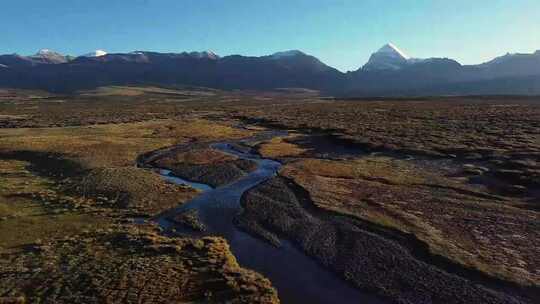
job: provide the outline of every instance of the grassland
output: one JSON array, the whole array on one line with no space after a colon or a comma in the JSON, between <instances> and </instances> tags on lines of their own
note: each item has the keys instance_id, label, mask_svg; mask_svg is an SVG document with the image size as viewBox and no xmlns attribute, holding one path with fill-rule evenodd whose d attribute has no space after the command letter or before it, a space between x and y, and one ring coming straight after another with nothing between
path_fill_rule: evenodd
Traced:
<instances>
[{"instance_id":1,"label":"grassland","mask_svg":"<svg viewBox=\"0 0 540 304\"><path fill-rule=\"evenodd\" d=\"M14 160L0 160L0 169L2 173L0 177L0 250L10 252L20 252L27 245L52 237L64 235L66 231L77 232L94 229L101 226L106 226L110 221L106 218L89 213L84 207L85 203L82 199L78 200L70 196L64 195L57 190L54 183L49 179L34 175L26 169L30 163ZM73 202L67 207L67 202Z\"/></svg>"},{"instance_id":2,"label":"grassland","mask_svg":"<svg viewBox=\"0 0 540 304\"><path fill-rule=\"evenodd\" d=\"M540 153L540 136L539 132L540 108L535 97L525 98L468 98L438 98L418 100L384 101L340 101L264 106L243 106L235 115L244 119L292 129L323 130L348 140L369 151L382 151L445 158L457 158L472 162L481 161L492 170L486 175L502 180L501 184L493 189L502 192L515 192L524 191L523 187L540 187L538 175L538 157Z\"/></svg>"},{"instance_id":3,"label":"grassland","mask_svg":"<svg viewBox=\"0 0 540 304\"><path fill-rule=\"evenodd\" d=\"M492 196L460 182L425 169L421 169L403 160L394 160L382 157L374 157L350 162L342 162L315 160L306 160L289 164L282 170L281 175L291 179L308 191L316 206L324 210L328 210L342 214L349 214L367 221L413 234L428 245L431 252L437 255L444 256L465 266L476 269L491 275L525 285L539 285L540 278L535 270L540 266L537 248L530 246L529 239L539 239L538 230L539 226L537 213L514 207L520 203L507 198Z\"/></svg>"},{"instance_id":4,"label":"grassland","mask_svg":"<svg viewBox=\"0 0 540 304\"><path fill-rule=\"evenodd\" d=\"M202 144L200 149L193 148L194 144L189 144L183 147L189 151L176 150L176 153L169 154L153 161L154 166L171 170L177 176L193 181L206 184L215 187L221 186L232 182L252 171L256 169L256 165L252 161L239 159L210 148L208 145Z\"/></svg>"},{"instance_id":5,"label":"grassland","mask_svg":"<svg viewBox=\"0 0 540 304\"><path fill-rule=\"evenodd\" d=\"M386 293L398 292L391 297L407 296L382 281L376 283L363 281L364 274L350 274L351 269L368 269L365 261L356 259L350 249L357 245L351 239L359 227L388 239L400 239L416 260L423 261L498 290L504 289L500 284L525 291L530 299L538 298L540 266L538 246L531 246L531 240L540 240L536 176L540 143L539 138L540 109L533 98L513 100L501 98L472 99L460 98L434 100L392 101L328 101L313 103L243 107L234 116L259 125L296 130L308 134L321 134L357 149L358 154L326 157L326 149L292 138L275 140L258 147L261 154L279 159L286 164L279 173L282 178L255 189L245 197L246 221L252 224L252 232L274 242L283 234L294 240L308 253L362 287L381 289ZM375 252L363 257L375 264L382 259L403 259L402 252L390 250L389 245L384 255ZM405 275L398 280L408 282L405 286L424 285L421 278ZM278 189L289 183L303 190L298 193ZM344 223L340 216L350 217L355 224ZM445 300L459 302L455 294ZM334 249L343 247L346 253L336 253ZM358 252L370 252L366 247Z\"/></svg>"},{"instance_id":6,"label":"grassland","mask_svg":"<svg viewBox=\"0 0 540 304\"><path fill-rule=\"evenodd\" d=\"M195 189L169 184L151 170L137 167L137 159L151 151L174 146L173 152L151 161L154 166L168 168L180 176L216 186L226 184L254 170L253 164L212 149L210 143L244 138L268 127L292 130L289 136L276 138L249 147L284 164L277 177L248 191L243 200L244 212L238 219L244 229L278 246L284 238L355 286L401 303L535 303L540 295L539 231L540 109L535 98L444 98L380 101L338 101L321 99L314 95L280 91L267 93L225 92L197 88L107 87L70 96L55 96L39 92L2 90L0 94L0 300L54 303L87 302L203 302L274 303L279 301L270 281L238 265L223 238L165 238L155 225L135 225L133 218L147 218L184 202L199 194ZM204 231L204 224L193 220L198 216L190 214L177 220Z\"/></svg>"},{"instance_id":7,"label":"grassland","mask_svg":"<svg viewBox=\"0 0 540 304\"><path fill-rule=\"evenodd\" d=\"M244 136L243 131L234 128L229 124L212 122L175 105L176 101L154 106L135 100L118 100L116 96L127 97L115 91L108 104L99 98L109 95L100 90L95 104L78 99L90 97L59 97L52 99L31 98L24 94L7 95L0 106L4 128L0 129L0 302L87 303L130 303L134 302L155 303L188 302L277 303L277 295L270 282L258 274L241 268L236 262L224 240L215 237L199 240L187 238L170 239L159 235L159 229L152 225L134 225L133 218L151 216L176 206L197 195L197 190L167 183L157 173L136 166L137 156L167 146L196 141L209 141ZM6 113L19 112L18 117Z\"/></svg>"},{"instance_id":8,"label":"grassland","mask_svg":"<svg viewBox=\"0 0 540 304\"><path fill-rule=\"evenodd\" d=\"M189 239L173 239L159 236L152 227L127 228L123 226L114 226L107 229L99 229L84 233L58 239L43 241L19 255L4 255L0 261L2 281L1 289L3 302L77 303L186 303L202 301L212 303L273 303L277 301L275 291L271 286L270 282L256 273L240 268L231 254L225 241L219 238Z\"/></svg>"}]
</instances>

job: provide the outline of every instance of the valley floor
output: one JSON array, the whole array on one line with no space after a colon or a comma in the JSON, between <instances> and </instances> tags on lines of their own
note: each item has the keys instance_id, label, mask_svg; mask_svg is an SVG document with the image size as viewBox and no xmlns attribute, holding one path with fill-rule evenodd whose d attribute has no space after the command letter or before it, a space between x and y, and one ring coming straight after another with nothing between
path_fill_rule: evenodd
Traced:
<instances>
[{"instance_id":1,"label":"valley floor","mask_svg":"<svg viewBox=\"0 0 540 304\"><path fill-rule=\"evenodd\" d=\"M138 166L140 161L167 147L181 147L152 159L152 163L183 178L217 187L233 182L257 169L253 163L218 152L210 144L224 141L235 142L269 129L288 130L287 135L240 144L238 149L246 149L283 164L276 176L244 193L235 223L238 228L275 247L290 243L351 286L389 302L408 303L536 303L540 298L540 227L539 204L540 167L540 100L503 98L370 101L333 101L302 93L257 93L206 91L202 89L168 90L165 95L160 89L113 87L71 96L51 96L40 92L0 91L0 302L89 303L147 303L194 302L279 303L279 291L262 275L238 263L225 238L166 232L151 219L201 194L199 190L166 182L155 170ZM205 227L193 214L176 219L190 229Z\"/></svg>"}]
</instances>

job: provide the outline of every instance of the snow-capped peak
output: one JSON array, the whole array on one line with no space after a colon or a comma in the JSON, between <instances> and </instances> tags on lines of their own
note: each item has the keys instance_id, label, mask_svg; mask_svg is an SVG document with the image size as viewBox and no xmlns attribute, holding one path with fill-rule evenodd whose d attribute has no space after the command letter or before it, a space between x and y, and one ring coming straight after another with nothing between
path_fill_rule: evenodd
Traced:
<instances>
[{"instance_id":1,"label":"snow-capped peak","mask_svg":"<svg viewBox=\"0 0 540 304\"><path fill-rule=\"evenodd\" d=\"M36 57L47 58L59 58L64 57L64 55L49 49L41 49L35 55L29 56L36 58Z\"/></svg>"},{"instance_id":2,"label":"snow-capped peak","mask_svg":"<svg viewBox=\"0 0 540 304\"><path fill-rule=\"evenodd\" d=\"M397 47L391 43L388 43L385 45L376 52L390 55L397 55L407 60L411 58L407 55Z\"/></svg>"},{"instance_id":3,"label":"snow-capped peak","mask_svg":"<svg viewBox=\"0 0 540 304\"><path fill-rule=\"evenodd\" d=\"M39 50L36 54L36 56L41 56L45 55L58 54L58 53L49 49L43 49Z\"/></svg>"},{"instance_id":4,"label":"snow-capped peak","mask_svg":"<svg viewBox=\"0 0 540 304\"><path fill-rule=\"evenodd\" d=\"M57 52L53 51L49 49L40 49L36 54L28 56L30 59L38 61L42 63L54 63L52 64L64 63L68 61L67 57Z\"/></svg>"},{"instance_id":5,"label":"snow-capped peak","mask_svg":"<svg viewBox=\"0 0 540 304\"><path fill-rule=\"evenodd\" d=\"M82 57L99 57L107 55L107 52L103 50L98 50L82 55Z\"/></svg>"},{"instance_id":6,"label":"snow-capped peak","mask_svg":"<svg viewBox=\"0 0 540 304\"><path fill-rule=\"evenodd\" d=\"M200 59L204 58L211 59L219 59L219 56L215 53L211 51L203 51L199 52L196 51L188 53L189 56Z\"/></svg>"},{"instance_id":7,"label":"snow-capped peak","mask_svg":"<svg viewBox=\"0 0 540 304\"><path fill-rule=\"evenodd\" d=\"M397 47L391 43L387 43L376 52L372 54L368 62L364 65L363 70L397 70L408 64L411 58L402 51Z\"/></svg>"}]
</instances>

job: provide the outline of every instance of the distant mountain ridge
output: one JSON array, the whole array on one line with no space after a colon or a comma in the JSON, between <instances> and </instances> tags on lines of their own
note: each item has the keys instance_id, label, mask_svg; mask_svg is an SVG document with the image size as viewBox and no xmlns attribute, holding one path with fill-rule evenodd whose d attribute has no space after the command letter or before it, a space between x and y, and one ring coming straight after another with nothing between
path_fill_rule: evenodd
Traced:
<instances>
[{"instance_id":1,"label":"distant mountain ridge","mask_svg":"<svg viewBox=\"0 0 540 304\"><path fill-rule=\"evenodd\" d=\"M99 57L104 56L108 54L106 51L102 50L95 50L95 51L85 54L79 57Z\"/></svg>"},{"instance_id":2,"label":"distant mountain ridge","mask_svg":"<svg viewBox=\"0 0 540 304\"><path fill-rule=\"evenodd\" d=\"M298 50L291 50L258 57L235 55L221 57L211 51L170 53L139 51L128 53L109 53L101 49L78 57L66 56L48 49L44 49L31 56L11 55L0 55L0 87L27 88L61 92L67 92L109 85L135 85L142 84L165 85L194 85L222 89L238 89L265 90L279 88L303 88L319 90L326 94L352 96L398 95L471 94L540 94L540 51L530 54L508 54L478 65L462 65L454 60L446 58L419 59L410 57L390 42L372 54L368 62L356 71L343 73L325 64L315 57Z\"/></svg>"}]
</instances>

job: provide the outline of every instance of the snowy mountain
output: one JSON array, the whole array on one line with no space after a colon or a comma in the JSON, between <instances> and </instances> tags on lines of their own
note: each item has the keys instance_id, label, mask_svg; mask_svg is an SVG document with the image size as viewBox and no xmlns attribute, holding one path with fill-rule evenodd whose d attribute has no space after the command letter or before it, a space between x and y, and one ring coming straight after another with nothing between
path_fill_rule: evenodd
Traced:
<instances>
[{"instance_id":1,"label":"snowy mountain","mask_svg":"<svg viewBox=\"0 0 540 304\"><path fill-rule=\"evenodd\" d=\"M388 43L381 48L376 52L372 54L368 62L364 65L362 69L367 71L374 70L398 70L409 63L410 57L391 43Z\"/></svg>"},{"instance_id":2,"label":"snowy mountain","mask_svg":"<svg viewBox=\"0 0 540 304\"><path fill-rule=\"evenodd\" d=\"M57 52L47 49L41 49L34 55L28 57L32 59L33 60L38 62L45 63L54 64L65 63L69 61L67 56L65 56Z\"/></svg>"},{"instance_id":3,"label":"snowy mountain","mask_svg":"<svg viewBox=\"0 0 540 304\"><path fill-rule=\"evenodd\" d=\"M204 58L209 59L213 59L213 60L221 58L218 55L211 51L204 51L200 52L194 51L195 52L191 52L187 53L187 55L193 58L203 59Z\"/></svg>"},{"instance_id":4,"label":"snowy mountain","mask_svg":"<svg viewBox=\"0 0 540 304\"><path fill-rule=\"evenodd\" d=\"M49 56L62 55L57 52L47 49L41 49L33 56L36 57L45 57Z\"/></svg>"},{"instance_id":5,"label":"snowy mountain","mask_svg":"<svg viewBox=\"0 0 540 304\"><path fill-rule=\"evenodd\" d=\"M376 52L372 54L369 60L360 70L368 72L371 71L397 71L416 65L434 64L435 65L448 62L448 58L414 58L409 56L397 47L391 43L388 43L381 48Z\"/></svg>"},{"instance_id":6,"label":"snowy mountain","mask_svg":"<svg viewBox=\"0 0 540 304\"><path fill-rule=\"evenodd\" d=\"M108 54L106 51L102 50L97 50L83 55L80 57L99 57L104 56Z\"/></svg>"},{"instance_id":7,"label":"snowy mountain","mask_svg":"<svg viewBox=\"0 0 540 304\"><path fill-rule=\"evenodd\" d=\"M259 57L235 55L221 57L210 51L195 52L165 53L142 51L109 54L101 49L73 59L48 49L40 50L36 55L24 56L14 54L0 55L0 87L32 88L68 92L84 88L106 85L129 84L195 85L223 89L263 90L289 87L315 89L331 94L355 96L402 95L508 94L540 94L540 51L530 54L507 54L480 65L462 65L457 61L446 58L432 58L424 59L412 58L392 44L386 44L371 56L368 63L356 71L343 73L325 64L315 57L297 50L290 50Z\"/></svg>"},{"instance_id":8,"label":"snowy mountain","mask_svg":"<svg viewBox=\"0 0 540 304\"><path fill-rule=\"evenodd\" d=\"M43 65L57 64L66 63L70 61L71 57L62 55L62 54L46 49L42 49L35 54L28 56L24 56L16 54L0 55L0 65L11 68L16 68L29 67Z\"/></svg>"}]
</instances>

